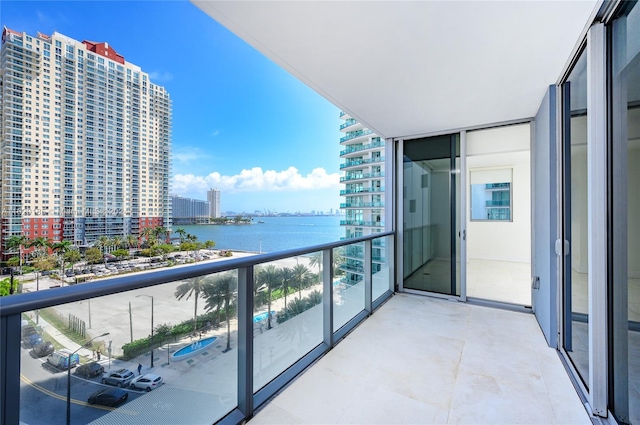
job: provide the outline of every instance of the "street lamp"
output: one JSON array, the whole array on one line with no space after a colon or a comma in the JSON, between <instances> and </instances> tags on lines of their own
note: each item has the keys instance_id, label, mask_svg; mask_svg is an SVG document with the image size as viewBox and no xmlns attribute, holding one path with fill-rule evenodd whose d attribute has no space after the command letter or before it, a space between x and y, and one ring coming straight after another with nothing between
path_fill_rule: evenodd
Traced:
<instances>
[{"instance_id":1,"label":"street lamp","mask_svg":"<svg viewBox=\"0 0 640 425\"><path fill-rule=\"evenodd\" d=\"M87 345L94 340L105 336L109 335L109 332L100 335L95 337L86 342L86 343L73 352L69 354L67 361L67 367L68 371L67 378L67 389L66 410L66 425L70 425L70 397L71 375L71 357L76 353L82 348Z\"/></svg>"},{"instance_id":2,"label":"street lamp","mask_svg":"<svg viewBox=\"0 0 640 425\"><path fill-rule=\"evenodd\" d=\"M144 294L140 294L142 295L138 295L135 297L140 297L142 296L151 298L151 358L150 367L153 368L154 366L153 352L154 334L153 318L154 314L154 300L153 296Z\"/></svg>"}]
</instances>

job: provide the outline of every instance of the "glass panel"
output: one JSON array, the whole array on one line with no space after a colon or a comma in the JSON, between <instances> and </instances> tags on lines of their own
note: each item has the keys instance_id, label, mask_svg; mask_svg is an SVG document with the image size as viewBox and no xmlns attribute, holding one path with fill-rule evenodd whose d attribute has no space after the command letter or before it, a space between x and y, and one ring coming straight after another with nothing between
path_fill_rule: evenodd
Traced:
<instances>
[{"instance_id":1,"label":"glass panel","mask_svg":"<svg viewBox=\"0 0 640 425\"><path fill-rule=\"evenodd\" d=\"M387 291L391 289L390 285L391 279L390 267L389 267L393 260L393 252L391 248L392 244L392 237L383 237L383 238L374 239L372 249L372 300L374 301Z\"/></svg>"},{"instance_id":2,"label":"glass panel","mask_svg":"<svg viewBox=\"0 0 640 425\"><path fill-rule=\"evenodd\" d=\"M617 420L622 423L640 424L640 191L637 186L640 181L640 7L636 1L625 5L618 18L613 22L612 85L613 155L613 238L611 305L612 334L611 339L612 351L611 362L613 395L612 410Z\"/></svg>"},{"instance_id":3,"label":"glass panel","mask_svg":"<svg viewBox=\"0 0 640 425\"><path fill-rule=\"evenodd\" d=\"M255 271L254 300L254 391L257 391L322 342L323 338L322 308L323 292L320 276L322 271L322 251L309 256L289 258L257 266Z\"/></svg>"},{"instance_id":4,"label":"glass panel","mask_svg":"<svg viewBox=\"0 0 640 425\"><path fill-rule=\"evenodd\" d=\"M355 243L339 248L334 249L333 253L334 259L334 269L335 279L333 285L333 294L334 310L333 329L334 333L364 309L364 264L363 259L364 247L364 243Z\"/></svg>"},{"instance_id":5,"label":"glass panel","mask_svg":"<svg viewBox=\"0 0 640 425\"><path fill-rule=\"evenodd\" d=\"M67 383L70 378L70 423L81 424L97 421L103 423L163 423L214 423L237 406L237 363L236 328L237 273L233 271L205 276L187 281L178 281L149 288L72 303L23 314L21 364L20 422L31 424L66 424Z\"/></svg>"},{"instance_id":6,"label":"glass panel","mask_svg":"<svg viewBox=\"0 0 640 425\"><path fill-rule=\"evenodd\" d=\"M404 213L403 221L404 251L403 266L404 288L421 290L456 295L460 295L460 263L460 246L459 241L460 223L459 180L455 171L459 169L459 135L425 138L404 142L404 186L403 191Z\"/></svg>"},{"instance_id":7,"label":"glass panel","mask_svg":"<svg viewBox=\"0 0 640 425\"><path fill-rule=\"evenodd\" d=\"M467 132L468 194L470 215L467 219L467 275L467 296L521 305L531 305L531 237L530 148L531 130L529 123Z\"/></svg>"},{"instance_id":8,"label":"glass panel","mask_svg":"<svg viewBox=\"0 0 640 425\"><path fill-rule=\"evenodd\" d=\"M570 115L565 118L565 166L564 175L565 204L564 208L565 220L564 231L571 248L569 255L565 256L564 286L565 318L564 346L583 381L587 386L589 363L588 313L588 292L587 288L588 276L587 168L587 86L586 53L583 53L571 73L564 86L565 100L568 104Z\"/></svg>"}]
</instances>

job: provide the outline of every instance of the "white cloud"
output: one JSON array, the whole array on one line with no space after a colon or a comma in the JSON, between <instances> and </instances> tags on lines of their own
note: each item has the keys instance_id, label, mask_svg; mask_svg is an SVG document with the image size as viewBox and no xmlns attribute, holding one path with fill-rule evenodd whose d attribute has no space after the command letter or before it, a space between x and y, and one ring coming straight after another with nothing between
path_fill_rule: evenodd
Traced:
<instances>
[{"instance_id":1,"label":"white cloud","mask_svg":"<svg viewBox=\"0 0 640 425\"><path fill-rule=\"evenodd\" d=\"M169 72L164 72L154 71L149 74L149 79L154 83L164 83L172 80L173 78L173 74Z\"/></svg>"},{"instance_id":2,"label":"white cloud","mask_svg":"<svg viewBox=\"0 0 640 425\"><path fill-rule=\"evenodd\" d=\"M212 134L213 137L217 137L220 133L220 130L217 129L213 131Z\"/></svg>"},{"instance_id":3,"label":"white cloud","mask_svg":"<svg viewBox=\"0 0 640 425\"><path fill-rule=\"evenodd\" d=\"M333 188L340 189L339 173L327 174L324 168L317 168L304 177L294 166L282 171L269 170L263 171L261 167L255 167L251 169L244 169L238 174L231 176L226 176L216 172L211 173L205 176L199 176L192 174L178 174L173 177L172 186L172 192L184 196L191 196L204 193L210 188L217 188L224 192L234 193L239 192L266 192L305 191Z\"/></svg>"},{"instance_id":4,"label":"white cloud","mask_svg":"<svg viewBox=\"0 0 640 425\"><path fill-rule=\"evenodd\" d=\"M197 160L202 157L200 155L194 152L183 152L181 153L174 153L173 156L174 159L180 162L188 162L192 161Z\"/></svg>"}]
</instances>

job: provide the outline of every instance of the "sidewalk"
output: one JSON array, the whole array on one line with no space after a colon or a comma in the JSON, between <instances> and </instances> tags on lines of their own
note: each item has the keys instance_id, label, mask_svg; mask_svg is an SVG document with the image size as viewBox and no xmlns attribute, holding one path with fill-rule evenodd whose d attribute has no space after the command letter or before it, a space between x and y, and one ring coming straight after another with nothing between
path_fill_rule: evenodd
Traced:
<instances>
[{"instance_id":1,"label":"sidewalk","mask_svg":"<svg viewBox=\"0 0 640 425\"><path fill-rule=\"evenodd\" d=\"M39 327L61 345L72 351L77 351L82 356L90 358L92 357L92 350L84 348L70 339L56 328L41 317L36 317L36 312L29 312L25 314Z\"/></svg>"}]
</instances>

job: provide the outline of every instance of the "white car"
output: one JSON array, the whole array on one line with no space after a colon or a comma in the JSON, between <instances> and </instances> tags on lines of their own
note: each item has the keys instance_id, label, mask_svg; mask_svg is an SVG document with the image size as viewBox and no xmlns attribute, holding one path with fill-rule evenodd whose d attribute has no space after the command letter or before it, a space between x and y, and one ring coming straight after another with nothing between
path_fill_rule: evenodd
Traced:
<instances>
[{"instance_id":1,"label":"white car","mask_svg":"<svg viewBox=\"0 0 640 425\"><path fill-rule=\"evenodd\" d=\"M133 379L130 384L131 388L145 389L146 391L150 391L153 389L157 388L162 385L163 381L162 377L154 374L144 374L146 375L139 376Z\"/></svg>"}]
</instances>

